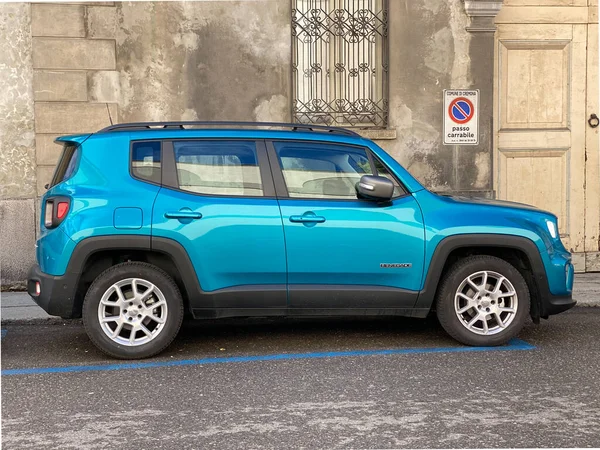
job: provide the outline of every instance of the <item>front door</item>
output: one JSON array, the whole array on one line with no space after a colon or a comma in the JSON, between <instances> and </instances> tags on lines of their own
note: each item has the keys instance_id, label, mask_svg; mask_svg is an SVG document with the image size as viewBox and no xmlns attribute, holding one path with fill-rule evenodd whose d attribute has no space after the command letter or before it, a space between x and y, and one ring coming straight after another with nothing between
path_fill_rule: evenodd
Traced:
<instances>
[{"instance_id":1,"label":"front door","mask_svg":"<svg viewBox=\"0 0 600 450\"><path fill-rule=\"evenodd\" d=\"M282 141L267 143L276 183L285 189L283 196L278 192L286 242L289 306L293 308L413 308L421 282L424 253L424 227L421 213L414 197L406 194L382 163L362 147L327 143ZM392 178L396 185L395 198L388 204L383 205L357 198L355 186L362 175L375 173Z\"/></svg>"},{"instance_id":2,"label":"front door","mask_svg":"<svg viewBox=\"0 0 600 450\"><path fill-rule=\"evenodd\" d=\"M173 239L180 243L187 252L192 262L204 295L199 299L192 299L194 308L252 308L285 307L287 298L286 287L286 266L283 230L279 208L275 195L267 157L262 141L258 146L253 140L174 140L163 143L163 185L156 199L153 212L153 238L160 237Z\"/></svg>"}]
</instances>

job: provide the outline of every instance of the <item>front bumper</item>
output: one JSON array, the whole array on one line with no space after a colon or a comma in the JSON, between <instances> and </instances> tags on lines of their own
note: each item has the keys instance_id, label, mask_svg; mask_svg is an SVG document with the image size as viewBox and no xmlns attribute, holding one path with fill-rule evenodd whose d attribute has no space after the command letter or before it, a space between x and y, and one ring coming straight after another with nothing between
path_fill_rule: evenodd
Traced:
<instances>
[{"instance_id":1,"label":"front bumper","mask_svg":"<svg viewBox=\"0 0 600 450\"><path fill-rule=\"evenodd\" d=\"M546 299L542 299L542 312L541 316L545 318L549 316L561 313L575 306L577 302L572 299L572 294L563 296L559 296L549 295Z\"/></svg>"},{"instance_id":2,"label":"front bumper","mask_svg":"<svg viewBox=\"0 0 600 450\"><path fill-rule=\"evenodd\" d=\"M571 255L563 249L555 249L550 253L549 263L544 268L540 268L537 278L537 283L539 291L540 307L540 317L547 318L551 315L559 314L575 306L577 302L572 299L572 295L574 276L574 267L571 261Z\"/></svg>"},{"instance_id":3,"label":"front bumper","mask_svg":"<svg viewBox=\"0 0 600 450\"><path fill-rule=\"evenodd\" d=\"M41 271L39 265L35 264L30 269L28 274L27 287L28 293L36 303L50 315L57 316L67 319L75 317L75 298L77 279L77 275L67 273L63 276L55 276L49 275ZM36 292L36 283L40 283L40 291L39 296Z\"/></svg>"}]
</instances>

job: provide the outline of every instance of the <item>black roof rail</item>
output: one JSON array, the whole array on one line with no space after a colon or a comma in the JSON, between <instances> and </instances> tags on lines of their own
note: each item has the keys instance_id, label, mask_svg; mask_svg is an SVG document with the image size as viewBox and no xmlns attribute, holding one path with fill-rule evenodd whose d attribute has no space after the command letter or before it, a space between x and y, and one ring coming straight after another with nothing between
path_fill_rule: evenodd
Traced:
<instances>
[{"instance_id":1,"label":"black roof rail","mask_svg":"<svg viewBox=\"0 0 600 450\"><path fill-rule=\"evenodd\" d=\"M126 130L153 129L167 129L172 128L183 129L187 126L224 126L247 127L273 127L290 128L294 131L318 131L327 132L356 137L360 137L359 133L340 127L331 127L319 125L295 123L263 122L247 122L225 121L170 121L166 122L139 122L115 124L99 130L98 133Z\"/></svg>"}]
</instances>

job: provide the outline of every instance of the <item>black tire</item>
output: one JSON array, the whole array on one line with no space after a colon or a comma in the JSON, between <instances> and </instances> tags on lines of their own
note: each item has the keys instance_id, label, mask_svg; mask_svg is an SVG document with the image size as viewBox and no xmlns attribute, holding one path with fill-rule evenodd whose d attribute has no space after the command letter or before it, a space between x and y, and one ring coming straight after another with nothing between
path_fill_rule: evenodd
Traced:
<instances>
[{"instance_id":1,"label":"black tire","mask_svg":"<svg viewBox=\"0 0 600 450\"><path fill-rule=\"evenodd\" d=\"M182 297L177 286L171 277L164 271L150 264L139 262L126 262L111 267L100 274L94 281L88 290L84 299L82 315L85 329L91 341L103 352L113 357L121 359L138 359L151 357L165 350L172 342L178 333L181 326L184 314L184 307ZM151 341L135 346L126 346L112 340L102 329L98 316L98 308L103 295L113 284L129 278L137 278L145 280L155 285L164 295L167 305L167 311L166 320L160 332Z\"/></svg>"},{"instance_id":2,"label":"black tire","mask_svg":"<svg viewBox=\"0 0 600 450\"><path fill-rule=\"evenodd\" d=\"M438 290L436 301L436 310L438 319L445 331L456 340L464 344L474 346L496 346L505 344L519 333L523 327L529 314L530 306L530 294L527 284L519 271L508 262L500 258L484 255L466 257L454 264L444 277ZM517 295L518 302L516 312L512 320L506 327L495 334L486 335L477 333L468 329L459 318L455 308L455 297L462 282L468 277L480 271L496 272L506 278L512 285ZM472 312L466 313L475 316L477 311L473 308ZM481 328L485 325L481 322L476 322L481 324ZM499 322L492 322L497 326Z\"/></svg>"}]
</instances>

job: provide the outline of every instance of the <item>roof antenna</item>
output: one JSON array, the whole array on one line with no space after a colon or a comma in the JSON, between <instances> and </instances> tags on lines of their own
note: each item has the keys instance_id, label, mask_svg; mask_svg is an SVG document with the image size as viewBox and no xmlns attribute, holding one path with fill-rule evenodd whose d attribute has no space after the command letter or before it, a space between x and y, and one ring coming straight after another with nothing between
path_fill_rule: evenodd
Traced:
<instances>
[{"instance_id":1,"label":"roof antenna","mask_svg":"<svg viewBox=\"0 0 600 450\"><path fill-rule=\"evenodd\" d=\"M111 126L113 125L113 122L110 111L108 104L109 103L105 103L106 105L109 118Z\"/></svg>"}]
</instances>

